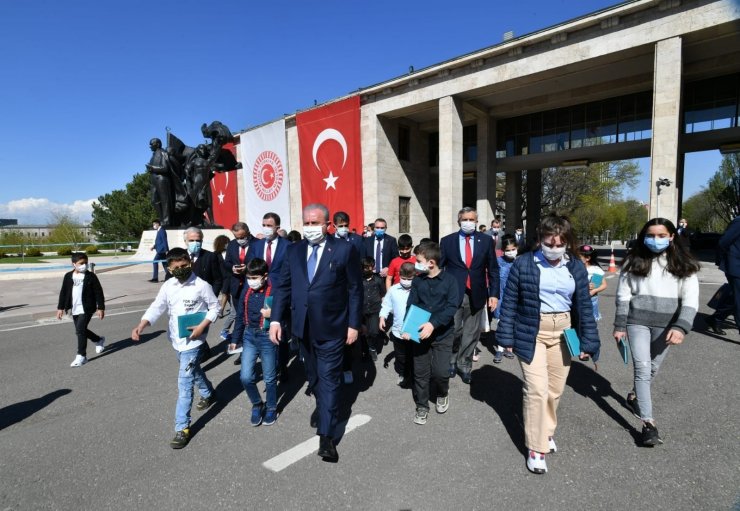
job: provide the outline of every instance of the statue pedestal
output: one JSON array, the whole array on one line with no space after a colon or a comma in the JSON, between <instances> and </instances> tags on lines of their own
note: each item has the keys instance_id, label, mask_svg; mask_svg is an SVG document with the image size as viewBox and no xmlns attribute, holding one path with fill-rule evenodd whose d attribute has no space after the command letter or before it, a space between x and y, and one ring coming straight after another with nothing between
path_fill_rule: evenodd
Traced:
<instances>
[{"instance_id":1,"label":"statue pedestal","mask_svg":"<svg viewBox=\"0 0 740 511\"><path fill-rule=\"evenodd\" d=\"M138 249L130 259L138 261L149 261L154 259L155 252L151 249L154 245L157 231L153 230L148 230L143 232L140 240ZM233 235L230 230L221 228L202 228L203 236L202 248L213 252L213 243L216 237L220 235L226 235L229 239L233 239ZM168 244L169 248L181 247L187 249L187 245L183 238L186 228L176 229L166 229Z\"/></svg>"}]
</instances>

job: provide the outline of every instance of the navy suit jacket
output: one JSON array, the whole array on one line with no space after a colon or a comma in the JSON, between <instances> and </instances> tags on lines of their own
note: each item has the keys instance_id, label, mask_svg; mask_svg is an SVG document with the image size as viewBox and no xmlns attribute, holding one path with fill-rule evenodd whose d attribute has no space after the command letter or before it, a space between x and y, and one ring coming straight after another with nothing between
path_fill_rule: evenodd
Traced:
<instances>
[{"instance_id":1,"label":"navy suit jacket","mask_svg":"<svg viewBox=\"0 0 740 511\"><path fill-rule=\"evenodd\" d=\"M225 272L229 275L228 282L224 284L224 291L229 293L233 298L237 299L242 286L244 282L244 275L235 275L232 270L232 266L241 264L239 260L239 249L241 248L235 239L233 239L228 243L224 260ZM249 236L249 242L246 248L246 253L248 255L249 247L255 240ZM245 254L244 265L247 261L247 258Z\"/></svg>"},{"instance_id":2,"label":"navy suit jacket","mask_svg":"<svg viewBox=\"0 0 740 511\"><path fill-rule=\"evenodd\" d=\"M398 246L396 239L392 236L385 234L384 237L384 241L381 252L382 257L381 260L381 267L386 268L388 267L392 259L399 256ZM375 258L375 235L364 239L364 248L365 246L363 257L367 256Z\"/></svg>"},{"instance_id":3,"label":"navy suit jacket","mask_svg":"<svg viewBox=\"0 0 740 511\"><path fill-rule=\"evenodd\" d=\"M465 293L467 279L470 275L471 288L470 293L470 305L475 312L485 306L489 297L499 297L499 269L492 237L480 232L476 232L470 235L473 245L473 256L470 269L467 268L460 252L460 231L444 236L440 242L441 256L439 266L449 273L453 275L458 283L458 290L461 303Z\"/></svg>"},{"instance_id":4,"label":"navy suit jacket","mask_svg":"<svg viewBox=\"0 0 740 511\"><path fill-rule=\"evenodd\" d=\"M224 274L223 264L219 255L202 248L201 249L193 266L193 273L198 277L212 285L213 294L217 296L223 289Z\"/></svg>"},{"instance_id":5,"label":"navy suit jacket","mask_svg":"<svg viewBox=\"0 0 740 511\"><path fill-rule=\"evenodd\" d=\"M164 227L160 227L157 231L154 246L156 254L164 254L169 250L167 236L166 231Z\"/></svg>"},{"instance_id":6,"label":"navy suit jacket","mask_svg":"<svg viewBox=\"0 0 740 511\"><path fill-rule=\"evenodd\" d=\"M273 284L279 281L282 265L286 255L287 247L292 244L288 239L277 237L277 245L273 247L271 264L269 268L269 276L270 280ZM254 258L264 259L264 254L266 243L266 239L257 239L250 243L245 261L249 261Z\"/></svg>"},{"instance_id":7,"label":"navy suit jacket","mask_svg":"<svg viewBox=\"0 0 740 511\"><path fill-rule=\"evenodd\" d=\"M740 216L737 216L729 225L719 241L720 259L720 269L728 275L736 277L740 277ZM735 300L740 299L736 295Z\"/></svg>"},{"instance_id":8,"label":"navy suit jacket","mask_svg":"<svg viewBox=\"0 0 740 511\"><path fill-rule=\"evenodd\" d=\"M363 294L362 273L359 255L352 244L328 236L312 282L308 282L307 263L309 244L304 240L291 244L287 248L286 258L282 266L279 280L273 283L273 303L270 320L284 322L291 313L293 337L304 338L308 321L308 334L313 341L345 339L348 327L359 330L362 323Z\"/></svg>"},{"instance_id":9,"label":"navy suit jacket","mask_svg":"<svg viewBox=\"0 0 740 511\"><path fill-rule=\"evenodd\" d=\"M357 234L353 233L349 233L347 238L336 237L337 240L343 241L347 241L354 245L359 255L360 259L365 258L365 246L364 244L365 238Z\"/></svg>"}]
</instances>

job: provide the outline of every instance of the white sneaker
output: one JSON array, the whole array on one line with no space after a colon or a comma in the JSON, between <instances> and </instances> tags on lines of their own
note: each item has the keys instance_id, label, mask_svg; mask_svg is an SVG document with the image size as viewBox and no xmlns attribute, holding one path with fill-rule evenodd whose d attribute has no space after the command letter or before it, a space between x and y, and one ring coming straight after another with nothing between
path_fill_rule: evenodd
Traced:
<instances>
[{"instance_id":1,"label":"white sneaker","mask_svg":"<svg viewBox=\"0 0 740 511\"><path fill-rule=\"evenodd\" d=\"M440 414L441 414L445 413L448 409L449 405L449 396L446 396L442 397L437 397L436 402L436 412Z\"/></svg>"},{"instance_id":2,"label":"white sneaker","mask_svg":"<svg viewBox=\"0 0 740 511\"><path fill-rule=\"evenodd\" d=\"M557 451L557 447L553 437L548 437L548 441L550 453L556 453Z\"/></svg>"},{"instance_id":3,"label":"white sneaker","mask_svg":"<svg viewBox=\"0 0 740 511\"><path fill-rule=\"evenodd\" d=\"M97 354L99 354L103 352L105 348L105 337L100 337L99 341L95 343L95 349Z\"/></svg>"},{"instance_id":4,"label":"white sneaker","mask_svg":"<svg viewBox=\"0 0 740 511\"><path fill-rule=\"evenodd\" d=\"M344 371L343 376L345 385L346 384L352 384L353 382L353 375L352 371Z\"/></svg>"},{"instance_id":5,"label":"white sneaker","mask_svg":"<svg viewBox=\"0 0 740 511\"><path fill-rule=\"evenodd\" d=\"M529 450L526 464L529 471L536 474L543 474L547 472L547 467L544 454Z\"/></svg>"},{"instance_id":6,"label":"white sneaker","mask_svg":"<svg viewBox=\"0 0 740 511\"><path fill-rule=\"evenodd\" d=\"M87 361L86 357L80 355L76 355L75 359L73 361L70 365L70 367L79 367L85 364Z\"/></svg>"}]
</instances>

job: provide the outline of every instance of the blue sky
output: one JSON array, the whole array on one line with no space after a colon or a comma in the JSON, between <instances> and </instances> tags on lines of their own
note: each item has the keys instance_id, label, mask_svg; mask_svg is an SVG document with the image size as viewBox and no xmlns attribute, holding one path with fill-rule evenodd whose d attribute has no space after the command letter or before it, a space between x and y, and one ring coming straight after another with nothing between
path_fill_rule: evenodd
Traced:
<instances>
[{"instance_id":1,"label":"blue sky","mask_svg":"<svg viewBox=\"0 0 740 511\"><path fill-rule=\"evenodd\" d=\"M236 132L367 86L406 73L411 64L417 69L501 42L503 33L512 29L517 37L619 3L601 0L580 1L562 0L515 2L420 0L362 2L327 0L321 2L285 1L255 2L224 0L219 2L138 0L112 1L0 1L0 173L5 181L0 190L0 217L15 217L24 222L44 222L54 210L69 212L84 221L89 220L90 201L129 182L134 173L141 172L150 155L148 140L156 136L164 139L166 126L190 146L200 142L200 123L220 120ZM685 196L697 191L716 169L721 157L716 152L687 161ZM647 199L647 177L633 196ZM648 171L649 159L641 165Z\"/></svg>"}]
</instances>

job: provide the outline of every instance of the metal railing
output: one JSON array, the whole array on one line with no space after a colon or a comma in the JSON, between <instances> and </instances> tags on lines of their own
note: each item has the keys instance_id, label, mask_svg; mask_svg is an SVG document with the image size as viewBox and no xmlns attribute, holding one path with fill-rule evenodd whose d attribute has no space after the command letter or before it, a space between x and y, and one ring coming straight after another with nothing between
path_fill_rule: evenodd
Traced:
<instances>
[{"instance_id":1,"label":"metal railing","mask_svg":"<svg viewBox=\"0 0 740 511\"><path fill-rule=\"evenodd\" d=\"M43 254L43 247L70 247L72 251L84 251L84 247L90 246L103 247L108 247L112 246L115 256L120 252L130 252L135 251L138 247L139 241L114 241L112 242L81 242L59 243L28 243L0 245L0 252L13 253L18 254L24 262L28 249L38 249Z\"/></svg>"}]
</instances>

